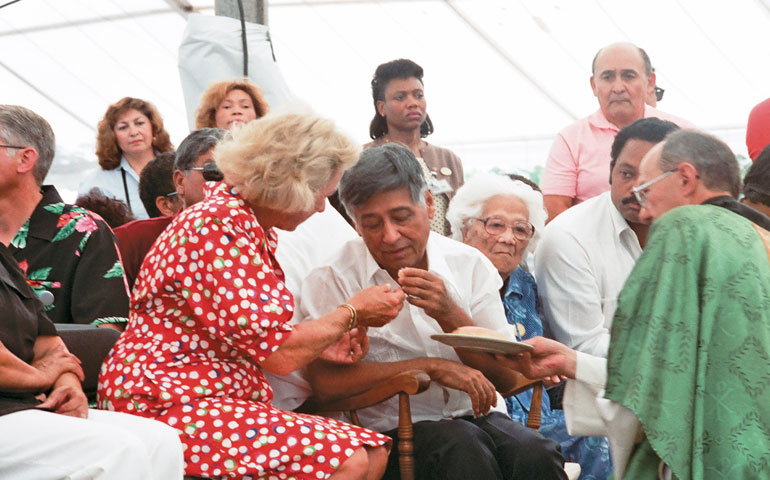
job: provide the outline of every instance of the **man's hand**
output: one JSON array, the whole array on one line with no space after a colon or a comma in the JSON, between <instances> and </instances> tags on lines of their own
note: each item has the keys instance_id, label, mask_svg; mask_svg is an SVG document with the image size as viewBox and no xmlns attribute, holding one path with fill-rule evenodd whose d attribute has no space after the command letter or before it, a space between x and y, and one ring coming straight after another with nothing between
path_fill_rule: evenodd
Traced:
<instances>
[{"instance_id":1,"label":"man's hand","mask_svg":"<svg viewBox=\"0 0 770 480\"><path fill-rule=\"evenodd\" d=\"M32 362L31 366L35 368L41 375L41 381L44 385L41 389L46 390L63 374L67 372L73 373L80 381L84 381L84 374L82 369L80 360L74 355L68 352L63 343L46 351Z\"/></svg>"},{"instance_id":2,"label":"man's hand","mask_svg":"<svg viewBox=\"0 0 770 480\"><path fill-rule=\"evenodd\" d=\"M430 367L426 370L431 379L446 387L464 391L470 396L475 417L487 414L490 408L497 405L497 397L494 385L479 371L457 362L433 357L430 361Z\"/></svg>"},{"instance_id":3,"label":"man's hand","mask_svg":"<svg viewBox=\"0 0 770 480\"><path fill-rule=\"evenodd\" d=\"M399 270L398 277L398 281L407 296L407 301L411 304L423 309L429 316L441 322L447 317L452 315L458 307L450 297L446 289L444 282L440 277L425 270L416 268L406 267Z\"/></svg>"},{"instance_id":4,"label":"man's hand","mask_svg":"<svg viewBox=\"0 0 770 480\"><path fill-rule=\"evenodd\" d=\"M400 289L391 290L390 285L378 285L364 289L353 296L347 303L351 305L356 309L358 324L365 327L381 327L388 323L397 316L402 307L405 296L403 291Z\"/></svg>"},{"instance_id":5,"label":"man's hand","mask_svg":"<svg viewBox=\"0 0 770 480\"><path fill-rule=\"evenodd\" d=\"M57 386L52 390L43 403L37 405L37 408L44 409L49 409L54 412L65 415L82 418L87 418L88 410L88 403L85 395L79 385L66 384L62 384Z\"/></svg>"},{"instance_id":6,"label":"man's hand","mask_svg":"<svg viewBox=\"0 0 770 480\"><path fill-rule=\"evenodd\" d=\"M530 379L562 377L575 378L577 358L576 352L565 345L559 342L541 337L534 337L523 341L535 347L532 352L525 352L512 356L495 355L497 360L509 368L519 371Z\"/></svg>"},{"instance_id":7,"label":"man's hand","mask_svg":"<svg viewBox=\"0 0 770 480\"><path fill-rule=\"evenodd\" d=\"M361 326L347 333L337 342L329 347L321 354L319 358L336 363L353 363L364 357L368 351L369 347L369 340L366 331L366 327Z\"/></svg>"}]
</instances>

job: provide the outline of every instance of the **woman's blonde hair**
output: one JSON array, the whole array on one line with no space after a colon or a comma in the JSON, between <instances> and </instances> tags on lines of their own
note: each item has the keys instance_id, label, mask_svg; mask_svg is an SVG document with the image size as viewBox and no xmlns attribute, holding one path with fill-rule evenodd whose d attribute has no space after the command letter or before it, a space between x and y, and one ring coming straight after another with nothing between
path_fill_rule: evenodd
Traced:
<instances>
[{"instance_id":1,"label":"woman's blonde hair","mask_svg":"<svg viewBox=\"0 0 770 480\"><path fill-rule=\"evenodd\" d=\"M131 109L137 110L146 116L151 123L153 136L152 147L157 153L169 152L175 150L170 141L169 135L164 128L162 118L153 104L144 100L130 97L125 97L109 106L103 118L98 124L96 152L99 164L103 170L113 170L120 165L122 154L114 134L115 125L122 114Z\"/></svg>"},{"instance_id":2,"label":"woman's blonde hair","mask_svg":"<svg viewBox=\"0 0 770 480\"><path fill-rule=\"evenodd\" d=\"M215 147L214 156L216 163L225 175L225 181L236 187L243 198L249 203L289 212L307 211L313 208L316 193L329 183L335 174L348 168L357 160L360 150L358 144L336 129L333 121L312 115L290 113L277 115L269 115L235 128Z\"/></svg>"},{"instance_id":3,"label":"woman's blonde hair","mask_svg":"<svg viewBox=\"0 0 770 480\"><path fill-rule=\"evenodd\" d=\"M262 90L245 79L243 80L233 80L217 82L209 86L202 95L198 109L196 111L196 129L205 128L217 128L215 118L217 109L228 94L233 90L238 89L250 96L255 110L256 117L259 118L267 114L269 110L268 104L264 97Z\"/></svg>"}]
</instances>

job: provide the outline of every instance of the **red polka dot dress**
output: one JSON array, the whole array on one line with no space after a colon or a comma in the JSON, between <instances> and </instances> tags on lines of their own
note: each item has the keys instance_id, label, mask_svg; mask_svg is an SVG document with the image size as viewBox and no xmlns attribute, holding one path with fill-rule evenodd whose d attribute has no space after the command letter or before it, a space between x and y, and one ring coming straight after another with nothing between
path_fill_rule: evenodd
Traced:
<instances>
[{"instance_id":1,"label":"red polka dot dress","mask_svg":"<svg viewBox=\"0 0 770 480\"><path fill-rule=\"evenodd\" d=\"M285 287L283 273L275 260L276 237L272 230L264 231L250 209L233 189L222 183L207 188L208 198L180 213L149 250L135 285L128 325L102 367L98 393L99 407L156 419L178 429L185 448L186 474L207 477L286 479L324 479L331 475L359 446L389 445L389 438L372 431L320 417L283 411L271 406L272 390L259 366L292 332L288 323L293 313L293 297Z\"/></svg>"}]
</instances>

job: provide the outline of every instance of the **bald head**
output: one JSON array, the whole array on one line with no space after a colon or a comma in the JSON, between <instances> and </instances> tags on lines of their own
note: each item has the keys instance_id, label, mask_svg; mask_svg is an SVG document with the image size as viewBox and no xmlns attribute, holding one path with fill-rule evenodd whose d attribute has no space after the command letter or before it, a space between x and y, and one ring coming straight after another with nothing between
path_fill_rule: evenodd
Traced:
<instances>
[{"instance_id":1,"label":"bald head","mask_svg":"<svg viewBox=\"0 0 770 480\"><path fill-rule=\"evenodd\" d=\"M596 65L597 59L605 50L612 49L626 49L629 51L636 51L639 55L640 60L644 63L644 73L649 76L654 71L649 57L645 50L629 42L617 42L604 47L597 52L592 61L592 74L596 74Z\"/></svg>"},{"instance_id":2,"label":"bald head","mask_svg":"<svg viewBox=\"0 0 770 480\"><path fill-rule=\"evenodd\" d=\"M696 205L718 196L737 196L740 188L740 169L734 154L725 143L711 135L694 130L678 130L668 135L665 141L655 146L646 154L641 163L637 189L644 199L640 213L640 220L649 223L673 208L684 205Z\"/></svg>"},{"instance_id":3,"label":"bald head","mask_svg":"<svg viewBox=\"0 0 770 480\"><path fill-rule=\"evenodd\" d=\"M624 127L644 117L646 99L648 94L654 90L655 82L655 74L652 69L648 56L641 48L629 43L615 43L600 50L594 58L590 83L594 94L597 98L602 113L608 121L620 128Z\"/></svg>"}]
</instances>

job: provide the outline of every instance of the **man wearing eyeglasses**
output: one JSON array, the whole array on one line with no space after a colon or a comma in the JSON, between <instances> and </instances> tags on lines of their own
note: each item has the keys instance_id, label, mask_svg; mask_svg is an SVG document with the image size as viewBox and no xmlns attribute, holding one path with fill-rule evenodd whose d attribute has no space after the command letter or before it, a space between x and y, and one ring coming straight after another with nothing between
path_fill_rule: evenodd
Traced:
<instances>
[{"instance_id":1,"label":"man wearing eyeglasses","mask_svg":"<svg viewBox=\"0 0 770 480\"><path fill-rule=\"evenodd\" d=\"M646 105L646 98L655 88L656 76L648 56L644 50L630 43L615 43L599 50L592 63L591 89L599 104L599 110L565 128L555 138L547 159L542 184L545 205L551 219L570 207L609 190L607 180L609 176L610 150L614 137L620 129L642 118L655 117L670 121L685 129L692 126L689 122Z\"/></svg>"},{"instance_id":2,"label":"man wearing eyeglasses","mask_svg":"<svg viewBox=\"0 0 770 480\"><path fill-rule=\"evenodd\" d=\"M725 144L711 135L691 130L673 132L644 156L634 194L641 206L640 219L652 222L645 250L621 290L614 318L606 370L593 368L602 360L573 350L555 341L539 338L531 340L535 350L508 364L530 376L559 374L578 380L568 382L565 395L583 395L583 417L592 412L595 422L581 424L581 434L609 432L616 478L669 478L765 478L766 466L757 459L766 458L770 443L766 428L770 421L770 299L770 218L736 201L740 186L740 169L733 153ZM567 418L573 413L564 404Z\"/></svg>"},{"instance_id":3,"label":"man wearing eyeglasses","mask_svg":"<svg viewBox=\"0 0 770 480\"><path fill-rule=\"evenodd\" d=\"M91 324L121 330L127 321L128 307L128 294L125 285L122 267L111 230L104 221L87 210L76 205L65 204L54 186L43 184L54 158L55 146L54 132L46 120L30 110L20 106L0 105L0 164L4 170L0 174L0 242L6 245L26 276L28 283L45 304L45 312L54 323L68 323Z\"/></svg>"},{"instance_id":4,"label":"man wearing eyeglasses","mask_svg":"<svg viewBox=\"0 0 770 480\"><path fill-rule=\"evenodd\" d=\"M535 254L535 274L543 307L544 327L547 335L574 349L601 357L606 357L609 344L609 332L619 292L644 247L648 227L639 217L640 206L632 192L638 178L640 162L646 153L678 127L673 123L655 118L640 119L621 130L615 138L611 151L610 190L568 210L546 226Z\"/></svg>"},{"instance_id":5,"label":"man wearing eyeglasses","mask_svg":"<svg viewBox=\"0 0 770 480\"><path fill-rule=\"evenodd\" d=\"M207 181L222 180L223 176L216 166L213 159L213 151L216 144L225 134L224 130L213 128L204 128L192 132L182 141L175 155L173 172L169 181L173 180L175 191L170 193L181 200L182 210L204 199L203 184ZM135 280L145 256L156 239L174 218L170 215L163 215L152 218L136 220L116 228L115 232L120 250L129 287L133 288ZM156 170L160 173L166 173L162 170Z\"/></svg>"}]
</instances>

